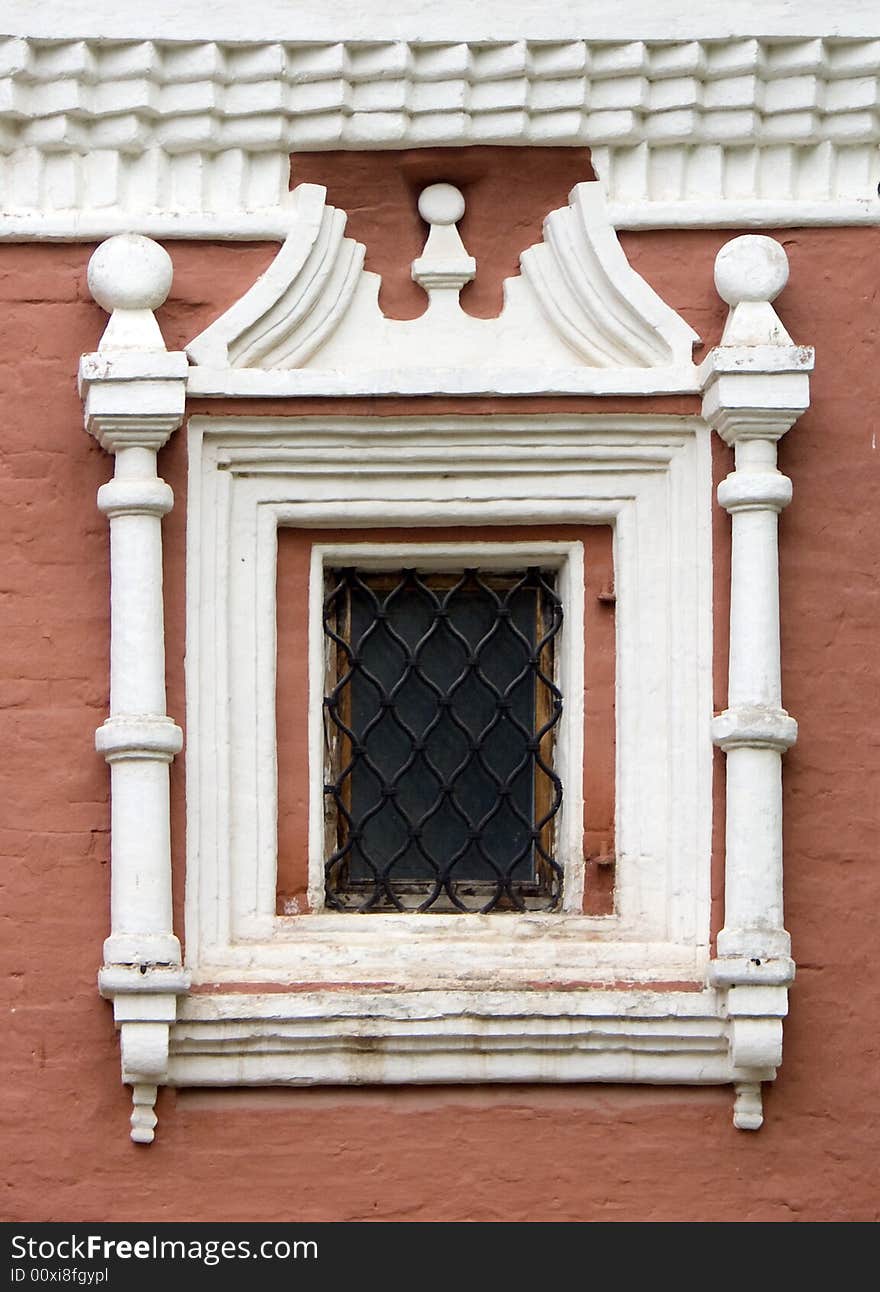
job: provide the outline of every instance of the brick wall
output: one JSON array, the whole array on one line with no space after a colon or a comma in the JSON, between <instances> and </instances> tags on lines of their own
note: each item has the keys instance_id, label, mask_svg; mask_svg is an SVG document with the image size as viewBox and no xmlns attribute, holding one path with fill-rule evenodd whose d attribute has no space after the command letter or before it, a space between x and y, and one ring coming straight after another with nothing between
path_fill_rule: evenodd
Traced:
<instances>
[{"instance_id":1,"label":"brick wall","mask_svg":"<svg viewBox=\"0 0 880 1292\"><path fill-rule=\"evenodd\" d=\"M851 1220L877 1218L879 1135L875 1115L879 989L873 967L880 885L876 859L880 766L875 708L880 668L876 415L880 397L876 276L880 229L775 231L791 257L791 280L777 307L794 339L817 347L812 408L781 443L780 466L794 480L795 500L781 519L784 698L802 733L785 763L786 920L799 964L779 1080L765 1092L766 1124L757 1136L733 1132L729 1090L607 1087L161 1092L158 1140L147 1150L128 1141L129 1094L121 1085L111 1009L96 995L95 974L108 924L108 772L91 743L107 705L108 551L106 524L93 499L113 464L83 432L75 376L79 352L93 349L104 321L85 290L86 246L0 246L0 518L4 539L0 631L3 759L0 763L0 958L8 1001L0 1101L6 1175L2 1216L12 1219L456 1219ZM724 309L711 286L714 254L734 231L631 233L621 238L632 264L712 345L720 335ZM237 297L272 258L270 246L176 244L173 297L160 316L169 348L179 347ZM179 432L159 458L178 503L165 523L169 713L183 720L183 557L186 451ZM172 772L175 891L182 936L184 766L179 759ZM377 215L378 191L363 191L360 215L392 240L408 235L409 207ZM519 228L496 236L482 266L488 278L508 271L511 254L534 238ZM716 514L719 606L725 601L726 517ZM542 211L562 203L568 175L545 175ZM725 663L719 647L717 708L723 706ZM726 449L716 443L718 473L728 470Z\"/></svg>"}]
</instances>

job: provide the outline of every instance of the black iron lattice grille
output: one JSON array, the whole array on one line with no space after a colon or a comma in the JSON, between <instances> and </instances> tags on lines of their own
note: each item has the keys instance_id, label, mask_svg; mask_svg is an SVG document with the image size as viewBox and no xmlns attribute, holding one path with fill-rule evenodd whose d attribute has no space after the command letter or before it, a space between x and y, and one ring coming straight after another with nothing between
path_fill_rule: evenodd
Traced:
<instances>
[{"instance_id":1,"label":"black iron lattice grille","mask_svg":"<svg viewBox=\"0 0 880 1292\"><path fill-rule=\"evenodd\" d=\"M364 911L399 910L472 911L556 909L561 899L562 869L553 855L554 820L562 803L562 785L553 768L553 739L562 711L562 694L553 679L555 643L562 625L563 611L550 575L537 568L501 574L468 569L450 574L421 574L413 569L376 573L351 568L328 571L323 626L330 645L330 681L324 703L329 775L324 789L330 840L325 868L327 904L338 909Z\"/></svg>"}]
</instances>

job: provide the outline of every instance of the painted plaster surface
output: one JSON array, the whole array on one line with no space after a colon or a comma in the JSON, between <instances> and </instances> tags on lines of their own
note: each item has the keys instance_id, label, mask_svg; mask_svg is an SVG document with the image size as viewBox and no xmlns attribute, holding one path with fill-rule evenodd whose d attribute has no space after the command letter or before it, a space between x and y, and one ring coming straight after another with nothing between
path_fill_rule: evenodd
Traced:
<instances>
[{"instance_id":1,"label":"painted plaster surface","mask_svg":"<svg viewBox=\"0 0 880 1292\"><path fill-rule=\"evenodd\" d=\"M85 269L92 246L8 246L0 254L0 331L10 362L0 378L7 415L2 450L4 557L2 612L4 766L0 772L4 892L2 962L9 998L0 1111L7 1175L2 1214L18 1219L672 1219L877 1219L876 1042L872 1040L879 993L871 970L878 892L875 858L878 757L873 712L880 613L873 500L873 409L878 398L871 274L880 246L877 230L812 230L779 233L791 261L791 282L778 303L790 333L817 346L812 407L780 447L780 468L795 481L795 498L780 522L784 702L799 718L800 738L785 767L786 922L799 963L780 1077L766 1093L768 1119L759 1136L740 1137L730 1128L727 1090L574 1087L198 1092L161 1092L162 1133L147 1155L127 1141L129 1092L107 1079L118 1063L111 1011L95 994L94 973L107 926L109 809L107 767L92 751L92 733L107 711L107 525L93 503L107 475L106 457L83 432L74 379L78 355L96 343L106 319L86 294ZM632 265L713 346L727 313L711 282L715 253L730 234L651 232L621 236ZM169 348L178 348L244 291L273 256L272 246L174 246L175 292L159 316ZM160 472L174 489L176 507L164 523L169 713L183 714L183 538L186 486L185 440L178 433L160 456ZM183 762L172 767L172 835L177 932L183 891ZM480 264L487 278L500 277L526 240L518 229ZM724 619L727 516L716 508L718 614ZM386 240L418 237L412 206L382 220ZM411 401L346 401L345 412L416 412ZM559 205L567 177L547 175L540 210ZM725 706L725 660L717 659L716 711ZM715 439L719 479L730 471L729 452ZM543 404L583 412L596 401L555 400ZM489 400L456 403L459 411L499 411ZM328 411L319 401L301 402L284 412ZM681 399L662 401L665 411L694 411ZM716 801L720 857L722 787Z\"/></svg>"},{"instance_id":2,"label":"painted plaster surface","mask_svg":"<svg viewBox=\"0 0 880 1292\"><path fill-rule=\"evenodd\" d=\"M868 0L847 0L830 13L818 4L695 6L676 1L611 8L593 0L569 5L422 3L415 14L390 2L355 13L345 5L285 5L283 0L261 0L243 23L234 3L211 8L170 4L171 13L124 2L97 16L63 0L6 5L0 24L0 179L5 191L0 238L86 238L131 229L160 236L274 237L288 218L286 153L293 149L394 149L449 144L590 144L618 227L877 223L878 67L880 63L876 9Z\"/></svg>"},{"instance_id":3,"label":"painted plaster surface","mask_svg":"<svg viewBox=\"0 0 880 1292\"><path fill-rule=\"evenodd\" d=\"M871 0L841 0L832 16L818 0L738 0L735 11L709 7L697 14L688 0L632 0L620 14L593 0L568 0L536 12L533 0L489 0L477 10L466 0L428 0L418 11L418 32L423 39L440 42L463 39L517 39L526 24L543 40L567 39L583 30L586 20L597 39L618 40L642 36L668 40L695 31L717 38L747 30L774 36L823 35L859 36L875 32L876 16ZM5 25L12 31L56 38L75 34L143 38L153 35L158 25L178 39L194 39L209 30L212 37L242 41L241 9L236 0L217 0L208 14L198 0L159 0L147 10L135 0L120 0L111 14L84 11L76 0L54 0L48 5L32 0L9 0ZM256 0L249 13L265 39L287 39L294 27L299 39L310 41L336 40L341 29L359 40L387 40L405 36L413 26L411 16L393 0L376 0L367 11L358 0L338 0L331 9L315 4L302 6L294 17L286 0Z\"/></svg>"}]
</instances>

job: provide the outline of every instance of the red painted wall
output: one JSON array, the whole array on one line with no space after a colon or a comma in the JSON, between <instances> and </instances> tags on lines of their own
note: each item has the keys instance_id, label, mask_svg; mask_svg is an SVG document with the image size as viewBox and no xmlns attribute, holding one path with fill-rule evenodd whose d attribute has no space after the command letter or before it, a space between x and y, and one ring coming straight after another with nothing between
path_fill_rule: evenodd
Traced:
<instances>
[{"instance_id":1,"label":"red painted wall","mask_svg":"<svg viewBox=\"0 0 880 1292\"><path fill-rule=\"evenodd\" d=\"M775 231L792 260L791 282L777 304L791 334L818 350L811 409L781 443L781 467L794 481L796 498L781 520L784 699L800 723L800 741L785 760L786 917L798 965L780 1077L765 1093L766 1126L755 1136L732 1130L730 1090L591 1086L203 1092L161 1092L157 1141L145 1150L128 1141L129 1092L119 1084L118 1048L109 1006L97 997L95 975L108 925L108 770L91 745L107 707L108 529L93 500L113 464L83 431L74 380L79 353L95 347L104 319L85 291L86 246L0 246L0 408L0 496L4 546L0 602L2 978L8 1006L0 1087L4 1195L0 1215L10 1219L447 1219L860 1220L877 1218L880 1150L876 1105L878 986L873 966L880 881L876 860L880 767L876 713L880 660L876 415L880 394L876 276L880 229ZM720 335L724 310L711 285L714 254L732 231L623 234L632 264L712 345ZM272 258L270 246L176 244L173 298L160 314L169 348L179 347L241 293ZM183 554L186 472L185 438L178 432L159 460L178 502L165 524L169 713L183 720ZM503 227L483 247L484 300L538 228ZM531 203L541 214L561 204L571 181L570 156L530 174ZM174 866L178 920L183 889L183 761L173 767ZM372 221L391 242L415 236L410 204ZM726 517L717 508L718 606L726 601ZM352 224L369 221L379 197L367 186ZM397 401L362 401L359 411L415 411ZM719 647L716 707L723 707L725 660ZM726 449L716 444L717 471L728 470ZM313 401L287 405L287 411L317 410ZM586 407L586 401L554 401L553 406Z\"/></svg>"}]
</instances>

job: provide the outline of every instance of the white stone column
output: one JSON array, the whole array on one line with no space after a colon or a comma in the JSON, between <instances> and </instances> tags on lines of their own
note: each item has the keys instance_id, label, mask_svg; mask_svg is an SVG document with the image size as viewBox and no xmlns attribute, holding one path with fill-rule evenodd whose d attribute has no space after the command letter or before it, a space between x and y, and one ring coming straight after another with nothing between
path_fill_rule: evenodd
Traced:
<instances>
[{"instance_id":1,"label":"white stone column","mask_svg":"<svg viewBox=\"0 0 880 1292\"><path fill-rule=\"evenodd\" d=\"M729 242L716 259L715 284L731 310L720 344L701 366L704 416L735 451L735 469L718 487L718 501L732 517L731 587L728 708L713 721L713 738L727 756L725 916L709 978L726 996L732 1063L740 1071L734 1120L741 1129L758 1129L762 1121L760 1087L781 1062L782 1020L787 1010L787 989L795 974L783 918L781 755L796 741L797 723L782 707L777 536L778 516L792 497L791 481L777 470L777 442L809 405L809 372L813 363L813 351L793 344L770 303L788 281L788 262L783 248L770 238L748 235Z\"/></svg>"},{"instance_id":2,"label":"white stone column","mask_svg":"<svg viewBox=\"0 0 880 1292\"><path fill-rule=\"evenodd\" d=\"M96 353L82 357L79 376L87 429L115 459L115 477L98 491L98 505L110 522L111 616L110 715L96 733L96 747L111 767L111 932L104 944L104 963L99 975L100 993L113 1000L116 1023L120 1026L124 1080L133 1086L132 1138L140 1143L153 1140L155 1091L167 1074L169 1028L176 1015L177 996L188 989L179 942L173 933L169 807L169 764L182 746L182 732L166 714L161 519L173 506L172 490L157 474L157 453L183 419L187 363L184 353L168 353L152 311L166 300L173 274L169 256L158 244L137 235L120 235L99 246L89 264L89 286L94 299L112 314Z\"/></svg>"}]
</instances>

